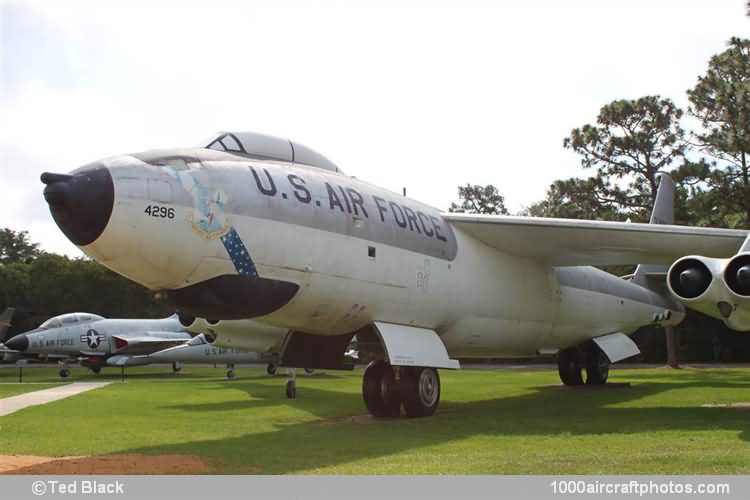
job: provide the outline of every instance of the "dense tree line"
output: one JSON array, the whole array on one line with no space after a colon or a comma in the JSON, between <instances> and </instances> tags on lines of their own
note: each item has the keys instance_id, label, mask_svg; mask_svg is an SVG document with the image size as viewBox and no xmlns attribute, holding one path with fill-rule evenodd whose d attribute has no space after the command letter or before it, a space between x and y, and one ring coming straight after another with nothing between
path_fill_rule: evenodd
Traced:
<instances>
[{"instance_id":1,"label":"dense tree line","mask_svg":"<svg viewBox=\"0 0 750 500\"><path fill-rule=\"evenodd\" d=\"M174 312L167 305L157 301L153 293L141 286L128 280L87 258L71 259L65 256L40 251L38 245L30 242L26 231L17 232L4 228L0 232L0 311L9 306L17 307L8 336L33 328L51 316L76 311L89 312L109 317L155 317L166 316Z\"/></svg>"},{"instance_id":2,"label":"dense tree line","mask_svg":"<svg viewBox=\"0 0 750 500\"><path fill-rule=\"evenodd\" d=\"M582 167L589 176L556 180L548 188L544 199L526 208L520 215L582 219L648 221L661 173L668 173L676 181L675 224L750 229L750 40L735 37L729 40L726 50L710 58L706 72L687 93L689 107L683 111L668 97L653 95L632 99L619 99L602 106L595 122L574 128L563 140L563 147L580 154ZM733 332L716 320L691 312L678 329L680 356L684 361L750 361L750 333ZM505 213L504 199L495 186L472 186L459 187L459 202L452 204L450 210L483 213ZM645 328L634 335L643 352L641 359L650 362L663 362L666 357L664 335L660 329ZM685 130L683 123L684 116L690 116L698 125L692 130ZM616 274L626 274L630 270L621 267L606 269ZM486 207L501 206L503 211L490 212Z\"/></svg>"}]
</instances>

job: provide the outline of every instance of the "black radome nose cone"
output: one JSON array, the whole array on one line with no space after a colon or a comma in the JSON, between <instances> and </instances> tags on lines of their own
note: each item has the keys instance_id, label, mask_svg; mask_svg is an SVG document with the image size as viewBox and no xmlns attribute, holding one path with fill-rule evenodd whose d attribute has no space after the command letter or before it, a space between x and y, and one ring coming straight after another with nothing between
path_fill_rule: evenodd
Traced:
<instances>
[{"instance_id":1,"label":"black radome nose cone","mask_svg":"<svg viewBox=\"0 0 750 500\"><path fill-rule=\"evenodd\" d=\"M114 200L114 188L112 178L108 169L102 165L82 170L74 175L62 174L57 174L46 172L42 174L41 181L45 184L44 195L56 224L71 242L79 246L85 246L95 241L103 232L111 216Z\"/></svg>"},{"instance_id":2,"label":"black radome nose cone","mask_svg":"<svg viewBox=\"0 0 750 500\"><path fill-rule=\"evenodd\" d=\"M9 340L5 343L6 348L13 350L22 352L27 350L29 346L28 335L22 334L14 337Z\"/></svg>"}]
</instances>

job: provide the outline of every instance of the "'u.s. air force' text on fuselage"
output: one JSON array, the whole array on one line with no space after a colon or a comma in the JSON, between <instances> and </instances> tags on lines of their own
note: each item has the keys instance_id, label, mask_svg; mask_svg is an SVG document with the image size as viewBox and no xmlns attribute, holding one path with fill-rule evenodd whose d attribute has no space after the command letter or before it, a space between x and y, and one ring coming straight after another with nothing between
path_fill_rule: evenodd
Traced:
<instances>
[{"instance_id":1,"label":"'u.s. air force' text on fuselage","mask_svg":"<svg viewBox=\"0 0 750 500\"><path fill-rule=\"evenodd\" d=\"M457 251L457 243L451 227L446 224L436 209L412 200L399 200L396 194L339 174L303 167L296 168L294 173L289 173L289 167L266 164L261 167L248 162L224 162L209 163L211 168L189 170L195 184L206 186L221 186L228 191L211 193L214 202L223 204L227 214L249 215L366 239L450 261L454 259ZM177 204L190 206L194 204L189 192L173 185L170 190ZM169 218L168 209L148 203L144 208L147 216ZM247 196L248 185L254 187L261 196ZM244 182L238 182L240 175Z\"/></svg>"}]
</instances>

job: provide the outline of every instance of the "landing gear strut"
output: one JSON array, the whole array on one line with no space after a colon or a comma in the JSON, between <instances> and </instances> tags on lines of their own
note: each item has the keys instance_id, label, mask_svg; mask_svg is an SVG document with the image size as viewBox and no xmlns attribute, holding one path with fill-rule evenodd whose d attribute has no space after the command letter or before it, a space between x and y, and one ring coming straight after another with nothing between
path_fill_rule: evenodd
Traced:
<instances>
[{"instance_id":1,"label":"landing gear strut","mask_svg":"<svg viewBox=\"0 0 750 500\"><path fill-rule=\"evenodd\" d=\"M574 386L587 385L601 385L606 383L608 378L610 362L605 353L600 349L596 343L590 341L582 345L569 348L563 350L558 353L558 370L560 378L564 385ZM584 380L584 371L586 375Z\"/></svg>"},{"instance_id":2,"label":"landing gear strut","mask_svg":"<svg viewBox=\"0 0 750 500\"><path fill-rule=\"evenodd\" d=\"M296 383L296 368L288 368L288 373L290 378L287 380L286 387L286 395L288 399L295 399L297 394Z\"/></svg>"},{"instance_id":3,"label":"landing gear strut","mask_svg":"<svg viewBox=\"0 0 750 500\"><path fill-rule=\"evenodd\" d=\"M429 367L394 367L384 361L378 360L369 364L364 373L362 393L365 404L371 414L377 417L392 417L399 416L402 404L408 417L421 417L433 415L437 408L440 398L440 382L437 370Z\"/></svg>"},{"instance_id":4,"label":"landing gear strut","mask_svg":"<svg viewBox=\"0 0 750 500\"><path fill-rule=\"evenodd\" d=\"M178 362L174 362L173 361L172 366L173 373L178 373L182 368L182 363Z\"/></svg>"}]
</instances>

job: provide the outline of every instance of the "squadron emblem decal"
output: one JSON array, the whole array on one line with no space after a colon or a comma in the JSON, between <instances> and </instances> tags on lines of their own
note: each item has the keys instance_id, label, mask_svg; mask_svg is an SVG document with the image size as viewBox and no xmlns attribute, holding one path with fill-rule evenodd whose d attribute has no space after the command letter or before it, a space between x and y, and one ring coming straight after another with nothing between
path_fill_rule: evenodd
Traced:
<instances>
[{"instance_id":1,"label":"squadron emblem decal","mask_svg":"<svg viewBox=\"0 0 750 500\"><path fill-rule=\"evenodd\" d=\"M99 334L93 329L89 329L85 335L80 335L80 341L86 343L90 348L94 349L98 347L105 336Z\"/></svg>"},{"instance_id":2,"label":"squadron emblem decal","mask_svg":"<svg viewBox=\"0 0 750 500\"><path fill-rule=\"evenodd\" d=\"M248 250L241 239L239 234L229 220L225 212L227 197L222 191L211 191L201 184L187 171L177 171L171 168L166 168L165 171L171 176L178 179L183 187L191 196L193 200L193 213L190 219L194 231L206 240L214 240L218 238L226 250L238 274L242 276L257 276L256 267Z\"/></svg>"}]
</instances>

